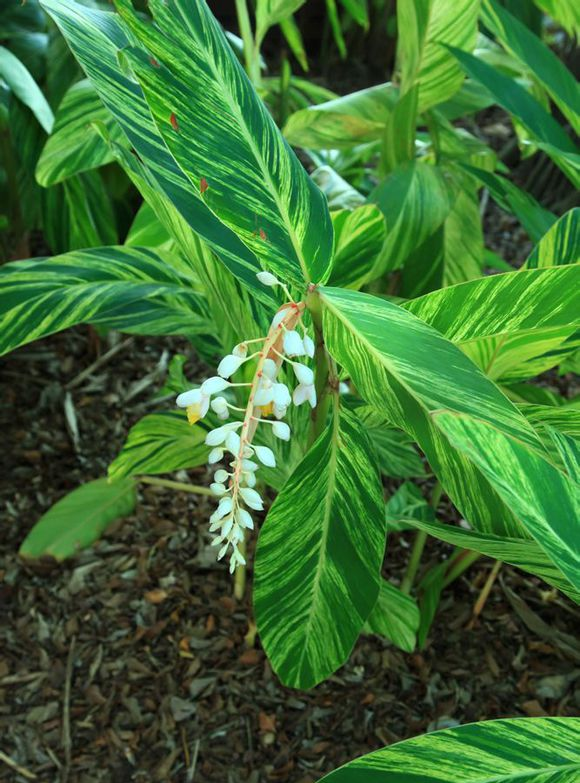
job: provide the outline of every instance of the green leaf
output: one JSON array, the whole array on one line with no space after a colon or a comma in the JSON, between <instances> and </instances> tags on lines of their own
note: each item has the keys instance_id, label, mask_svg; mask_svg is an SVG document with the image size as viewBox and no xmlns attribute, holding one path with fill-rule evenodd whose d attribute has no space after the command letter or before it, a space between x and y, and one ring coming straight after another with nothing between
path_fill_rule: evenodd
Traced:
<instances>
[{"instance_id":1,"label":"green leaf","mask_svg":"<svg viewBox=\"0 0 580 783\"><path fill-rule=\"evenodd\" d=\"M304 4L305 0L258 0L256 10L256 38L258 49L269 28L287 19Z\"/></svg>"},{"instance_id":2,"label":"green leaf","mask_svg":"<svg viewBox=\"0 0 580 783\"><path fill-rule=\"evenodd\" d=\"M535 0L536 5L542 9L557 22L572 36L580 37L580 9L576 0Z\"/></svg>"},{"instance_id":3,"label":"green leaf","mask_svg":"<svg viewBox=\"0 0 580 783\"><path fill-rule=\"evenodd\" d=\"M0 46L0 76L20 101L30 109L44 130L49 134L52 129L54 118L52 111L41 90L24 64L7 48Z\"/></svg>"},{"instance_id":4,"label":"green leaf","mask_svg":"<svg viewBox=\"0 0 580 783\"><path fill-rule=\"evenodd\" d=\"M75 174L99 167L111 162L114 158L110 150L92 124L96 122L104 122L112 137L119 143L126 143L124 134L102 103L89 81L85 79L73 85L66 94L56 113L54 128L42 152L36 171L36 177L39 184L45 187L61 182Z\"/></svg>"},{"instance_id":5,"label":"green leaf","mask_svg":"<svg viewBox=\"0 0 580 783\"><path fill-rule=\"evenodd\" d=\"M383 249L373 272L374 277L399 268L413 251L422 245L437 229L448 215L452 207L454 195L445 174L438 167L416 161L398 167L371 193L370 200L378 205L385 217L387 234Z\"/></svg>"},{"instance_id":6,"label":"green leaf","mask_svg":"<svg viewBox=\"0 0 580 783\"><path fill-rule=\"evenodd\" d=\"M386 123L396 103L398 91L390 82L368 88L303 109L290 116L282 131L289 143L295 146L316 150L333 149L347 149L359 144L377 140L382 137Z\"/></svg>"},{"instance_id":7,"label":"green leaf","mask_svg":"<svg viewBox=\"0 0 580 783\"><path fill-rule=\"evenodd\" d=\"M378 596L386 530L381 489L376 468L369 458L370 445L362 427L353 414L345 410L338 412L335 405L332 422L306 455L277 497L260 532L256 554L254 585L254 605L258 630L268 657L283 683L292 687L309 688L326 678L346 660Z\"/></svg>"},{"instance_id":8,"label":"green leaf","mask_svg":"<svg viewBox=\"0 0 580 783\"><path fill-rule=\"evenodd\" d=\"M335 0L326 0L326 5L327 13L334 39L338 49L341 59L345 59L347 55L347 49L342 30L342 25Z\"/></svg>"},{"instance_id":9,"label":"green leaf","mask_svg":"<svg viewBox=\"0 0 580 783\"><path fill-rule=\"evenodd\" d=\"M526 261L525 268L531 269L536 268L580 263L580 208L574 208L558 219L540 240Z\"/></svg>"},{"instance_id":10,"label":"green leaf","mask_svg":"<svg viewBox=\"0 0 580 783\"><path fill-rule=\"evenodd\" d=\"M388 530L402 531L410 528L414 520L434 521L435 513L433 506L426 501L418 487L411 482L407 481L402 484L387 502L385 507Z\"/></svg>"},{"instance_id":11,"label":"green leaf","mask_svg":"<svg viewBox=\"0 0 580 783\"><path fill-rule=\"evenodd\" d=\"M323 281L329 273L333 241L331 220L325 200L281 135L268 111L257 95L219 26L203 0L195 4L181 0L166 4L157 0L151 3L155 25L144 25L133 12L129 0L117 0L120 15L154 56L156 64L140 49L131 47L124 52L138 78L159 131L167 146L192 185L203 191L202 197L219 219L235 232L268 269L286 281L301 285L306 281Z\"/></svg>"},{"instance_id":12,"label":"green leaf","mask_svg":"<svg viewBox=\"0 0 580 783\"><path fill-rule=\"evenodd\" d=\"M292 52L298 61L304 71L308 71L309 69L307 56L300 29L292 16L280 21L280 28Z\"/></svg>"},{"instance_id":13,"label":"green leaf","mask_svg":"<svg viewBox=\"0 0 580 783\"><path fill-rule=\"evenodd\" d=\"M580 586L580 542L577 535L578 499L570 482L551 463L540 439L522 415L457 347L405 310L385 300L356 292L322 288L325 341L330 352L346 370L363 398L417 440L447 493L468 521L485 532L504 533L516 537L533 536L575 586ZM503 501L504 509L494 506L494 499ZM509 520L508 507L516 518ZM494 513L500 518L488 519Z\"/></svg>"},{"instance_id":14,"label":"green leaf","mask_svg":"<svg viewBox=\"0 0 580 783\"><path fill-rule=\"evenodd\" d=\"M261 268L256 258L231 230L226 227L207 207L200 193L199 183L192 184L176 163L156 127L139 85L125 74L119 62L121 51L129 45L136 43L129 31L122 27L118 15L90 9L72 0L42 0L42 5L55 21L103 102L119 124L136 154L130 154L124 146L117 145L116 155L123 158L125 169L140 176L140 184L149 184L148 196L156 195L156 211L168 199L183 223L188 225L204 239L218 254L221 260L252 292L259 300L272 304L272 292L257 281L255 275Z\"/></svg>"},{"instance_id":15,"label":"green leaf","mask_svg":"<svg viewBox=\"0 0 580 783\"><path fill-rule=\"evenodd\" d=\"M378 599L369 617L364 631L369 631L390 640L393 644L406 652L412 652L416 644L416 636L420 619L419 610L415 601L409 596L403 593L391 583L383 579L381 585Z\"/></svg>"},{"instance_id":16,"label":"green leaf","mask_svg":"<svg viewBox=\"0 0 580 783\"><path fill-rule=\"evenodd\" d=\"M576 293L580 284L580 265L570 265L513 272L490 276L436 291L402 305L407 310L423 320L461 348L490 378L511 381L532 376L557 364L560 356L544 355L561 347L580 328L580 316Z\"/></svg>"},{"instance_id":17,"label":"green leaf","mask_svg":"<svg viewBox=\"0 0 580 783\"><path fill-rule=\"evenodd\" d=\"M132 513L136 500L135 484L131 479L111 484L105 479L99 479L82 485L64 497L53 506L38 521L20 546L19 555L26 559L34 559L48 556L60 561L75 555L82 549L93 544L114 521Z\"/></svg>"},{"instance_id":18,"label":"green leaf","mask_svg":"<svg viewBox=\"0 0 580 783\"><path fill-rule=\"evenodd\" d=\"M369 428L368 433L377 456L377 462L382 473L388 476L396 478L407 478L425 475L425 467L411 440L408 435L400 430L385 426Z\"/></svg>"},{"instance_id":19,"label":"green leaf","mask_svg":"<svg viewBox=\"0 0 580 783\"><path fill-rule=\"evenodd\" d=\"M577 752L580 739L580 718L521 718L489 721L434 732L397 743L354 760L323 778L325 783L430 783L574 783L580 773L580 757Z\"/></svg>"},{"instance_id":20,"label":"green leaf","mask_svg":"<svg viewBox=\"0 0 580 783\"><path fill-rule=\"evenodd\" d=\"M436 538L463 549L475 551L489 557L512 565L541 578L549 584L556 587L573 599L576 603L580 603L580 591L574 589L571 583L552 562L536 541L528 539L518 539L470 530L432 520L413 518L407 515L405 519L407 526L422 530Z\"/></svg>"},{"instance_id":21,"label":"green leaf","mask_svg":"<svg viewBox=\"0 0 580 783\"><path fill-rule=\"evenodd\" d=\"M174 241L163 224L158 219L153 209L149 203L144 201L135 216L127 235L125 242L125 246L156 248L154 249L169 250L172 248Z\"/></svg>"},{"instance_id":22,"label":"green leaf","mask_svg":"<svg viewBox=\"0 0 580 783\"><path fill-rule=\"evenodd\" d=\"M131 332L150 334L193 334L205 331L209 322L204 297L195 290L188 264L175 255L157 253L151 250L125 247L108 247L78 251L47 259L36 259L14 262L0 267L0 355L32 341L80 323L104 323Z\"/></svg>"},{"instance_id":23,"label":"green leaf","mask_svg":"<svg viewBox=\"0 0 580 783\"><path fill-rule=\"evenodd\" d=\"M450 46L449 50L457 59L467 74L482 83L492 94L499 105L518 119L534 139L550 156L575 185L580 184L580 160L578 149L559 124L525 88L512 78L503 74L477 57Z\"/></svg>"},{"instance_id":24,"label":"green leaf","mask_svg":"<svg viewBox=\"0 0 580 783\"><path fill-rule=\"evenodd\" d=\"M341 210L332 214L335 237L335 246L332 270L330 278L331 284L338 287L358 288L366 282L381 250L385 239L385 223L382 213L375 205L369 204L351 210Z\"/></svg>"},{"instance_id":25,"label":"green leaf","mask_svg":"<svg viewBox=\"0 0 580 783\"><path fill-rule=\"evenodd\" d=\"M367 31L369 27L369 17L367 0L340 0L343 6L357 23L357 24Z\"/></svg>"},{"instance_id":26,"label":"green leaf","mask_svg":"<svg viewBox=\"0 0 580 783\"><path fill-rule=\"evenodd\" d=\"M402 90L403 94L419 83L419 113L423 112L433 106L447 100L459 90L464 78L462 71L445 50L444 44L453 45L461 49L472 50L476 43L479 0L420 0L413 2L397 3L397 27L399 36L397 51L397 66L401 73Z\"/></svg>"},{"instance_id":27,"label":"green leaf","mask_svg":"<svg viewBox=\"0 0 580 783\"><path fill-rule=\"evenodd\" d=\"M495 37L499 39L511 54L515 56L534 79L540 82L571 124L577 134L580 133L580 87L572 74L554 52L496 0L486 0L483 5L482 14L482 21Z\"/></svg>"},{"instance_id":28,"label":"green leaf","mask_svg":"<svg viewBox=\"0 0 580 783\"><path fill-rule=\"evenodd\" d=\"M126 477L135 475L167 473L182 469L189 469L206 463L209 449L205 444L205 438L212 425L202 422L191 427L182 411L166 411L145 416L131 428L121 451L108 468L109 479L115 482Z\"/></svg>"},{"instance_id":29,"label":"green leaf","mask_svg":"<svg viewBox=\"0 0 580 783\"><path fill-rule=\"evenodd\" d=\"M482 224L480 215L479 202L476 190L472 187L464 185L459 192L451 210L445 221L443 231L443 285L448 286L472 280L480 276L483 263L483 254L484 250Z\"/></svg>"},{"instance_id":30,"label":"green leaf","mask_svg":"<svg viewBox=\"0 0 580 783\"><path fill-rule=\"evenodd\" d=\"M532 196L519 188L507 179L488 171L461 163L463 169L477 178L489 191L493 199L504 209L517 217L533 242L538 242L557 220L555 215L542 207Z\"/></svg>"}]
</instances>

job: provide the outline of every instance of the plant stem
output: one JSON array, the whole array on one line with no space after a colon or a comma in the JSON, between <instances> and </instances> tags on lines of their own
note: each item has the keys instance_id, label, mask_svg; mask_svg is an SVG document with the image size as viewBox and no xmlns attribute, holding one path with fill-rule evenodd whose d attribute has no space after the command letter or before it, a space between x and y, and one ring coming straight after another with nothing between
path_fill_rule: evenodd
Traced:
<instances>
[{"instance_id":1,"label":"plant stem","mask_svg":"<svg viewBox=\"0 0 580 783\"><path fill-rule=\"evenodd\" d=\"M334 362L327 352L324 340L322 321L322 309L319 295L313 290L306 299L306 305L311 314L315 336L315 358L316 378L315 383L317 398L317 404L312 413L311 427L308 444L309 448L313 444L322 432L327 420L332 394L338 394L338 379Z\"/></svg>"},{"instance_id":2,"label":"plant stem","mask_svg":"<svg viewBox=\"0 0 580 783\"><path fill-rule=\"evenodd\" d=\"M443 588L445 588L450 584L457 579L475 562L482 557L480 553L470 550L458 549L450 560L449 565L443 584Z\"/></svg>"},{"instance_id":3,"label":"plant stem","mask_svg":"<svg viewBox=\"0 0 580 783\"><path fill-rule=\"evenodd\" d=\"M247 566L245 565L239 564L234 573L234 598L238 601L243 600L246 586ZM244 530L244 540L239 544L238 548L241 554L246 558L247 547L246 542L246 535Z\"/></svg>"},{"instance_id":4,"label":"plant stem","mask_svg":"<svg viewBox=\"0 0 580 783\"><path fill-rule=\"evenodd\" d=\"M425 531L419 530L416 534L414 541L408 566L400 588L403 593L409 594L413 585L419 566L428 535ZM438 481L434 487L431 498L430 503L436 512L442 493L442 484Z\"/></svg>"},{"instance_id":5,"label":"plant stem","mask_svg":"<svg viewBox=\"0 0 580 783\"><path fill-rule=\"evenodd\" d=\"M202 495L213 496L212 492L208 487L190 484L159 478L144 476L136 479L141 483L173 489L177 491L182 491Z\"/></svg>"},{"instance_id":6,"label":"plant stem","mask_svg":"<svg viewBox=\"0 0 580 783\"><path fill-rule=\"evenodd\" d=\"M240 33L243 41L246 70L255 87L259 86L261 81L259 47L258 42L254 40L247 3L247 0L236 0L236 9Z\"/></svg>"},{"instance_id":7,"label":"plant stem","mask_svg":"<svg viewBox=\"0 0 580 783\"><path fill-rule=\"evenodd\" d=\"M473 616L478 617L481 613L486 603L494 583L503 564L502 561L496 560L492 569L479 596L473 609Z\"/></svg>"}]
</instances>

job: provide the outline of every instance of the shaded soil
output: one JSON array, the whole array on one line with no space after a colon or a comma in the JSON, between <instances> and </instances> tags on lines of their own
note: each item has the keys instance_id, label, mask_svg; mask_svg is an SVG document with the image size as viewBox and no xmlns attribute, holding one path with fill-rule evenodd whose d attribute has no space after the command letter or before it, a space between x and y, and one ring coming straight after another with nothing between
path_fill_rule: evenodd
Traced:
<instances>
[{"instance_id":1,"label":"shaded soil","mask_svg":"<svg viewBox=\"0 0 580 783\"><path fill-rule=\"evenodd\" d=\"M82 327L19 350L0 365L2 449L0 497L0 747L0 781L22 782L32 778L16 772L16 763L42 783L210 782L223 783L279 781L309 783L356 755L438 727L503 716L580 715L580 641L576 640L580 610L535 579L504 566L480 618L473 620L472 609L492 565L482 559L446 592L425 650L408 655L376 637L361 637L348 663L329 681L304 694L279 685L249 624L250 603L235 604L226 567L215 563L206 532L207 500L142 485L137 513L105 536L98 545L61 566L24 567L15 553L40 513L81 481L102 476L132 423L160 405L151 404L167 354L188 349L182 340L130 338L107 363L75 386L75 378L95 360L95 337L88 328ZM409 546L409 537L392 538L384 572L395 581L400 579ZM424 565L450 554L450 548L432 541ZM64 412L67 385L71 384L68 420ZM194 480L206 479L202 469Z\"/></svg>"}]
</instances>

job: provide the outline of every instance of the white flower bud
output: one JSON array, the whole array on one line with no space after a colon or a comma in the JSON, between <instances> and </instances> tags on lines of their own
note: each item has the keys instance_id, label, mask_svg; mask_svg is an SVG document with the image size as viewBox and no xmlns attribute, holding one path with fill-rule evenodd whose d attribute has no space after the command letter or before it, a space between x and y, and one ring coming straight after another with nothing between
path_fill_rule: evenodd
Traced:
<instances>
[{"instance_id":1,"label":"white flower bud","mask_svg":"<svg viewBox=\"0 0 580 783\"><path fill-rule=\"evenodd\" d=\"M276 463L275 456L273 452L269 447L263 446L254 446L255 452L257 457L262 463L268 467L276 468Z\"/></svg>"},{"instance_id":2,"label":"white flower bud","mask_svg":"<svg viewBox=\"0 0 580 783\"><path fill-rule=\"evenodd\" d=\"M214 464L220 461L223 457L223 449L215 448L210 451L208 458L208 464Z\"/></svg>"},{"instance_id":3,"label":"white flower bud","mask_svg":"<svg viewBox=\"0 0 580 783\"><path fill-rule=\"evenodd\" d=\"M226 399L222 397L215 397L211 402L211 407L213 411L217 414L220 419L227 419L229 415L229 410Z\"/></svg>"},{"instance_id":4,"label":"white flower bud","mask_svg":"<svg viewBox=\"0 0 580 783\"><path fill-rule=\"evenodd\" d=\"M315 345L313 341L308 334L305 334L303 338L304 353L310 358L313 358L315 353Z\"/></svg>"},{"instance_id":5,"label":"white flower bud","mask_svg":"<svg viewBox=\"0 0 580 783\"><path fill-rule=\"evenodd\" d=\"M272 386L273 396L273 400L274 404L280 408L286 408L291 402L291 396L289 391L286 385L282 383L277 383Z\"/></svg>"},{"instance_id":6,"label":"white flower bud","mask_svg":"<svg viewBox=\"0 0 580 783\"><path fill-rule=\"evenodd\" d=\"M263 284L270 287L280 285L280 281L272 274L266 271L262 271L256 274L257 279Z\"/></svg>"},{"instance_id":7,"label":"white flower bud","mask_svg":"<svg viewBox=\"0 0 580 783\"><path fill-rule=\"evenodd\" d=\"M283 320L288 315L289 311L287 307L284 307L277 311L277 312L273 318L271 324L271 329L278 327Z\"/></svg>"},{"instance_id":8,"label":"white flower bud","mask_svg":"<svg viewBox=\"0 0 580 783\"><path fill-rule=\"evenodd\" d=\"M243 528L250 529L250 530L254 529L254 523L252 518L248 511L239 507L236 513L236 518L239 525Z\"/></svg>"},{"instance_id":9,"label":"white flower bud","mask_svg":"<svg viewBox=\"0 0 580 783\"><path fill-rule=\"evenodd\" d=\"M226 449L236 456L239 453L241 442L240 436L234 431L230 431L227 436L225 441Z\"/></svg>"},{"instance_id":10,"label":"white flower bud","mask_svg":"<svg viewBox=\"0 0 580 783\"><path fill-rule=\"evenodd\" d=\"M226 538L232 529L234 523L233 514L231 516L225 519L222 527L221 534L222 537Z\"/></svg>"},{"instance_id":11,"label":"white flower bud","mask_svg":"<svg viewBox=\"0 0 580 783\"><path fill-rule=\"evenodd\" d=\"M221 483L210 483L210 489L214 495L220 497L226 494L227 491L225 486Z\"/></svg>"},{"instance_id":12,"label":"white flower bud","mask_svg":"<svg viewBox=\"0 0 580 783\"><path fill-rule=\"evenodd\" d=\"M349 385L345 382L341 381L339 384L339 394L343 395L348 393L349 395L350 391Z\"/></svg>"},{"instance_id":13,"label":"white flower bud","mask_svg":"<svg viewBox=\"0 0 580 783\"><path fill-rule=\"evenodd\" d=\"M273 423L272 428L274 436L278 438L286 441L290 440L291 433L290 428L285 422L277 421Z\"/></svg>"},{"instance_id":14,"label":"white flower bud","mask_svg":"<svg viewBox=\"0 0 580 783\"><path fill-rule=\"evenodd\" d=\"M219 483L223 484L227 481L230 475L226 470L222 469L218 469L214 475L214 480Z\"/></svg>"},{"instance_id":15,"label":"white flower bud","mask_svg":"<svg viewBox=\"0 0 580 783\"><path fill-rule=\"evenodd\" d=\"M242 459L242 470L246 472L248 471L253 472L257 471L259 468L258 464L249 459Z\"/></svg>"},{"instance_id":16,"label":"white flower bud","mask_svg":"<svg viewBox=\"0 0 580 783\"><path fill-rule=\"evenodd\" d=\"M241 476L242 482L246 484L247 486L251 488L255 487L257 481L255 473L251 472L242 472Z\"/></svg>"},{"instance_id":17,"label":"white flower bud","mask_svg":"<svg viewBox=\"0 0 580 783\"><path fill-rule=\"evenodd\" d=\"M274 380L278 371L278 368L275 361L269 357L264 360L262 371L264 377Z\"/></svg>"},{"instance_id":18,"label":"white flower bud","mask_svg":"<svg viewBox=\"0 0 580 783\"><path fill-rule=\"evenodd\" d=\"M226 439L228 435L231 431L230 425L224 425L220 427L210 431L207 435L205 440L205 444L209 446L218 446L222 444Z\"/></svg>"},{"instance_id":19,"label":"white flower bud","mask_svg":"<svg viewBox=\"0 0 580 783\"><path fill-rule=\"evenodd\" d=\"M243 342L236 345L232 350L232 355L245 359L247 355L248 345Z\"/></svg>"},{"instance_id":20,"label":"white flower bud","mask_svg":"<svg viewBox=\"0 0 580 783\"><path fill-rule=\"evenodd\" d=\"M287 406L279 406L275 404L274 405L273 409L274 415L278 420L282 419L286 416L287 410Z\"/></svg>"},{"instance_id":21,"label":"white flower bud","mask_svg":"<svg viewBox=\"0 0 580 783\"><path fill-rule=\"evenodd\" d=\"M300 406L304 402L308 401L312 408L316 407L317 397L314 385L299 384L295 389L293 393L293 401L296 406Z\"/></svg>"},{"instance_id":22,"label":"white flower bud","mask_svg":"<svg viewBox=\"0 0 580 783\"><path fill-rule=\"evenodd\" d=\"M232 511L233 502L231 497L225 497L220 500L218 507L214 513L210 516L210 522L213 523L224 518L226 516Z\"/></svg>"},{"instance_id":23,"label":"white flower bud","mask_svg":"<svg viewBox=\"0 0 580 783\"><path fill-rule=\"evenodd\" d=\"M284 333L283 344L283 348L286 355L290 357L304 355L304 344L298 332L294 331L287 331Z\"/></svg>"},{"instance_id":24,"label":"white flower bud","mask_svg":"<svg viewBox=\"0 0 580 783\"><path fill-rule=\"evenodd\" d=\"M246 504L251 508L259 511L263 510L263 503L261 497L256 490L249 488L245 487L240 489L240 494Z\"/></svg>"},{"instance_id":25,"label":"white flower bud","mask_svg":"<svg viewBox=\"0 0 580 783\"><path fill-rule=\"evenodd\" d=\"M220 392L229 387L230 385L228 381L221 377L214 376L204 381L201 387L201 391L203 395L212 395Z\"/></svg>"},{"instance_id":26,"label":"white flower bud","mask_svg":"<svg viewBox=\"0 0 580 783\"><path fill-rule=\"evenodd\" d=\"M259 388L256 392L254 397L253 404L256 406L265 406L271 403L274 397L274 393L272 388Z\"/></svg>"},{"instance_id":27,"label":"white flower bud","mask_svg":"<svg viewBox=\"0 0 580 783\"><path fill-rule=\"evenodd\" d=\"M314 384L314 374L312 370L305 365L298 363L294 363L293 367L297 380L298 378L299 383L308 386Z\"/></svg>"},{"instance_id":28,"label":"white flower bud","mask_svg":"<svg viewBox=\"0 0 580 783\"><path fill-rule=\"evenodd\" d=\"M202 392L200 388L187 391L178 395L176 402L177 406L180 407L185 408L191 405L199 404L202 399Z\"/></svg>"},{"instance_id":29,"label":"white flower bud","mask_svg":"<svg viewBox=\"0 0 580 783\"><path fill-rule=\"evenodd\" d=\"M244 361L244 358L231 354L227 355L221 360L217 371L219 376L223 378L228 378L237 371Z\"/></svg>"}]
</instances>

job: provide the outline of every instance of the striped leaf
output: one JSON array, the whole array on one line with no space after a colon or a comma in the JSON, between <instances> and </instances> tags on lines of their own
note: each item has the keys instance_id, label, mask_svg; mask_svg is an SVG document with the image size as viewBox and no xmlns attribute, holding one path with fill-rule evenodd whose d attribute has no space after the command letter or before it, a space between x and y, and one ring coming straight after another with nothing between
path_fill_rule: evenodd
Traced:
<instances>
[{"instance_id":1,"label":"striped leaf","mask_svg":"<svg viewBox=\"0 0 580 783\"><path fill-rule=\"evenodd\" d=\"M412 442L408 435L400 430L389 427L383 426L381 427L370 427L368 433L375 451L379 468L382 473L388 476L398 478L407 478L425 475L425 467Z\"/></svg>"},{"instance_id":2,"label":"striped leaf","mask_svg":"<svg viewBox=\"0 0 580 783\"><path fill-rule=\"evenodd\" d=\"M332 213L335 238L335 245L330 284L338 287L359 288L369 277L385 240L385 222L382 213L375 205L367 204L352 210L342 210Z\"/></svg>"},{"instance_id":3,"label":"striped leaf","mask_svg":"<svg viewBox=\"0 0 580 783\"><path fill-rule=\"evenodd\" d=\"M396 103L398 91L390 82L358 91L299 111L290 116L282 131L289 143L295 146L316 150L333 149L347 149L359 144L379 140L382 136L388 119Z\"/></svg>"},{"instance_id":4,"label":"striped leaf","mask_svg":"<svg viewBox=\"0 0 580 783\"><path fill-rule=\"evenodd\" d=\"M300 285L307 281L323 281L328 275L333 243L332 224L325 200L281 135L268 111L257 95L205 1L174 0L170 5L157 0L149 3L155 19L154 26L143 24L134 13L128 0L116 0L121 16L154 57L154 61L141 49L131 47L124 52L138 78L157 126L170 151L192 185L202 191L202 197L219 219L235 232L268 269L286 280Z\"/></svg>"},{"instance_id":5,"label":"striped leaf","mask_svg":"<svg viewBox=\"0 0 580 783\"><path fill-rule=\"evenodd\" d=\"M547 91L574 129L576 133L580 133L580 87L572 74L554 52L546 45L526 26L495 0L484 0L482 11L482 20L488 29L524 67Z\"/></svg>"},{"instance_id":6,"label":"striped leaf","mask_svg":"<svg viewBox=\"0 0 580 783\"><path fill-rule=\"evenodd\" d=\"M542 207L532 196L519 188L508 179L488 171L465 164L461 164L462 168L480 181L483 186L487 187L492 198L504 209L517 217L533 242L538 242L557 220L555 215Z\"/></svg>"},{"instance_id":7,"label":"striped leaf","mask_svg":"<svg viewBox=\"0 0 580 783\"><path fill-rule=\"evenodd\" d=\"M89 81L85 79L73 85L67 92L56 113L54 128L45 145L39 160L36 171L36 178L40 185L47 187L67 179L75 174L97 168L114 160L112 153L92 124L96 122L104 123L112 137L119 143L125 143L125 137L121 129L103 104Z\"/></svg>"},{"instance_id":8,"label":"striped leaf","mask_svg":"<svg viewBox=\"0 0 580 783\"><path fill-rule=\"evenodd\" d=\"M189 425L187 419L182 411L166 411L145 416L131 428L121 451L108 468L109 479L115 481L134 475L166 473L182 469L189 469L206 463L209 449L205 444L205 438L212 424L201 422L194 426Z\"/></svg>"},{"instance_id":9,"label":"striped leaf","mask_svg":"<svg viewBox=\"0 0 580 783\"><path fill-rule=\"evenodd\" d=\"M24 64L7 48L0 46L0 77L21 102L30 109L46 133L50 133L54 122L54 118L51 108L38 85Z\"/></svg>"},{"instance_id":10,"label":"striped leaf","mask_svg":"<svg viewBox=\"0 0 580 783\"><path fill-rule=\"evenodd\" d=\"M397 65L400 70L403 94L419 83L419 113L450 98L460 87L464 79L462 71L445 50L443 44L449 44L471 52L476 43L479 0L422 0L418 2L403 2L397 4L397 22L398 34Z\"/></svg>"},{"instance_id":11,"label":"striped leaf","mask_svg":"<svg viewBox=\"0 0 580 783\"><path fill-rule=\"evenodd\" d=\"M270 27L280 23L289 17L303 5L306 0L258 0L256 8L256 43L258 50L266 33Z\"/></svg>"},{"instance_id":12,"label":"striped leaf","mask_svg":"<svg viewBox=\"0 0 580 783\"><path fill-rule=\"evenodd\" d=\"M542 237L526 261L525 267L529 269L569 264L580 264L580 208L575 208L561 216Z\"/></svg>"},{"instance_id":13,"label":"striped leaf","mask_svg":"<svg viewBox=\"0 0 580 783\"><path fill-rule=\"evenodd\" d=\"M41 517L26 537L19 550L19 555L26 559L34 559L44 557L52 557L59 561L75 555L82 549L94 543L113 522L132 513L136 502L135 483L130 479L111 484L105 479L99 479L82 485L63 497Z\"/></svg>"},{"instance_id":14,"label":"striped leaf","mask_svg":"<svg viewBox=\"0 0 580 783\"><path fill-rule=\"evenodd\" d=\"M185 222L217 252L220 259L261 301L272 303L271 291L256 281L255 273L261 268L255 256L206 206L200 193L199 182L193 185L174 160L154 122L139 85L126 75L120 63L120 52L130 44L136 44L129 31L123 27L117 15L88 8L73 0L41 0L42 5L59 27L68 44L94 86L99 96L121 127L136 155L131 155L146 173L152 188L156 189L168 199ZM120 146L119 155L125 150Z\"/></svg>"},{"instance_id":15,"label":"striped leaf","mask_svg":"<svg viewBox=\"0 0 580 783\"><path fill-rule=\"evenodd\" d=\"M580 593L552 562L536 541L528 539L518 539L465 529L449 524L404 515L400 518L409 527L424 531L432 536L455 546L474 551L509 564L541 578L567 595L580 605Z\"/></svg>"},{"instance_id":16,"label":"striped leaf","mask_svg":"<svg viewBox=\"0 0 580 783\"><path fill-rule=\"evenodd\" d=\"M150 334L195 334L207 330L209 320L204 297L194 289L189 267L176 256L157 253L151 250L125 247L108 247L78 251L47 259L35 259L10 263L0 267L0 355L24 344L80 323L104 323L131 332Z\"/></svg>"},{"instance_id":17,"label":"striped leaf","mask_svg":"<svg viewBox=\"0 0 580 783\"><path fill-rule=\"evenodd\" d=\"M490 276L436 291L404 304L404 308L423 320L461 348L490 378L511 381L530 377L559 363L559 354L553 357L545 354L562 346L580 327L580 315L576 293L580 284L580 265L536 269Z\"/></svg>"},{"instance_id":18,"label":"striped leaf","mask_svg":"<svg viewBox=\"0 0 580 783\"><path fill-rule=\"evenodd\" d=\"M524 127L533 139L555 162L575 185L580 185L580 151L559 124L528 91L511 77L505 75L479 58L452 46L448 49L455 57L465 71L470 77L479 81L491 92L498 104L516 118Z\"/></svg>"},{"instance_id":19,"label":"striped leaf","mask_svg":"<svg viewBox=\"0 0 580 783\"><path fill-rule=\"evenodd\" d=\"M580 37L580 8L575 0L535 0L536 5L555 20L572 36Z\"/></svg>"},{"instance_id":20,"label":"striped leaf","mask_svg":"<svg viewBox=\"0 0 580 783\"><path fill-rule=\"evenodd\" d=\"M254 605L259 633L273 667L284 684L305 689L316 685L345 662L378 597L386 529L381 489L376 468L369 458L370 445L362 427L353 414L345 410L338 412L335 405L331 424L306 455L277 497L260 532L256 553L254 587Z\"/></svg>"},{"instance_id":21,"label":"striped leaf","mask_svg":"<svg viewBox=\"0 0 580 783\"><path fill-rule=\"evenodd\" d=\"M448 215L452 207L454 194L447 179L438 167L416 161L412 161L397 168L370 194L370 201L376 203L383 213L386 222L387 236L380 256L372 275L377 276L400 267L412 252L421 246L437 229Z\"/></svg>"},{"instance_id":22,"label":"striped leaf","mask_svg":"<svg viewBox=\"0 0 580 783\"><path fill-rule=\"evenodd\" d=\"M525 783L576 783L580 775L580 718L535 718L503 719L472 724L434 732L400 742L356 759L321 779L328 783Z\"/></svg>"},{"instance_id":23,"label":"striped leaf","mask_svg":"<svg viewBox=\"0 0 580 783\"><path fill-rule=\"evenodd\" d=\"M373 633L388 639L397 647L407 652L412 652L416 645L416 637L420 619L419 610L415 601L409 596L402 592L391 583L382 579L378 599L367 621L364 631Z\"/></svg>"},{"instance_id":24,"label":"striped leaf","mask_svg":"<svg viewBox=\"0 0 580 783\"><path fill-rule=\"evenodd\" d=\"M577 588L580 584L580 540L577 534L577 499L570 481L551 464L539 437L521 414L460 350L434 330L405 310L389 302L362 293L322 287L321 295L324 306L324 333L329 350L349 374L364 399L398 426L409 432L420 445L447 493L465 517L479 530L518 537L533 536ZM503 509L493 505L495 500L503 504ZM555 492L559 501L550 503Z\"/></svg>"}]
</instances>

